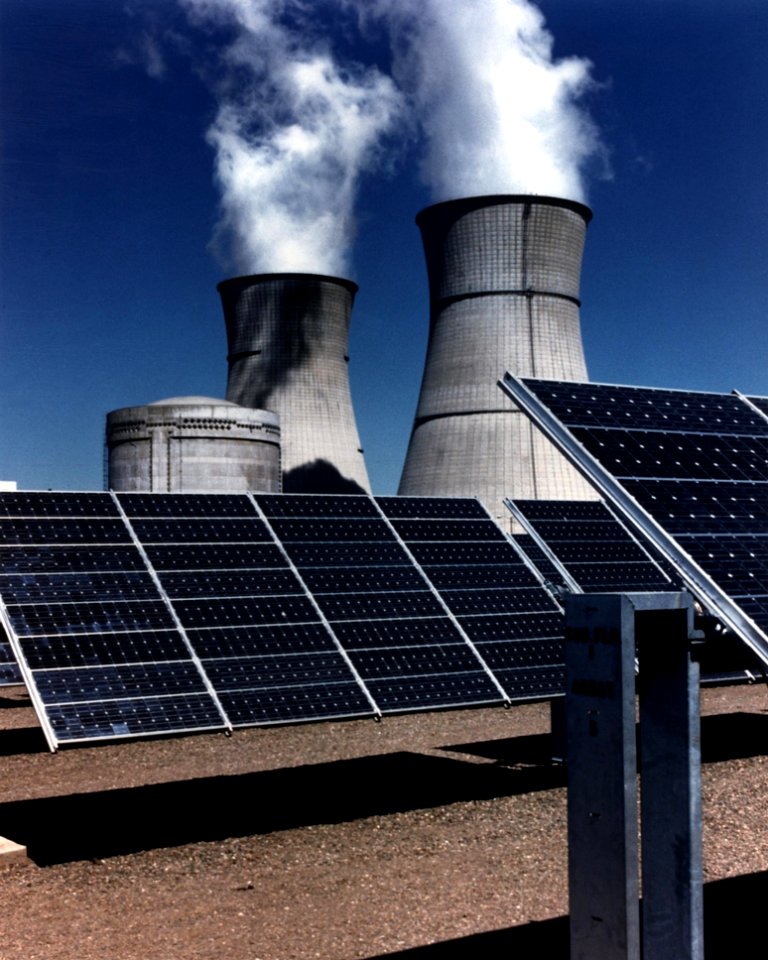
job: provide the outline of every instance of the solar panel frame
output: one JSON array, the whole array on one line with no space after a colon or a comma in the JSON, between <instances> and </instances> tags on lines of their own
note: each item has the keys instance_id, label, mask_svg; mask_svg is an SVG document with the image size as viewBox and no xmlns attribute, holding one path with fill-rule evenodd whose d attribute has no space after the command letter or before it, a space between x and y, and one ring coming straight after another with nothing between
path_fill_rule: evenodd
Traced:
<instances>
[{"instance_id":1,"label":"solar panel frame","mask_svg":"<svg viewBox=\"0 0 768 960\"><path fill-rule=\"evenodd\" d=\"M579 407L579 426L628 427L631 422L638 429L648 425L650 399L642 395L643 390L653 393L668 406L657 429L662 431L674 428L692 433L721 435L731 431L768 437L768 425L764 416L737 396L639 388L626 388L592 384L570 384L554 381L521 380L507 373L498 385L533 421L555 445L580 471L602 496L618 509L624 519L653 545L679 572L686 585L713 614L743 639L764 663L768 663L768 635L747 611L743 603L737 603L690 555L675 536L671 535L657 518L630 495L624 485L575 435L571 424L567 423L568 399L562 395L571 388L575 393L590 389L595 395L603 388L616 393L614 408L606 414L597 398L593 409ZM627 391L626 397L619 396L619 391ZM566 421L559 419L565 413Z\"/></svg>"}]
</instances>

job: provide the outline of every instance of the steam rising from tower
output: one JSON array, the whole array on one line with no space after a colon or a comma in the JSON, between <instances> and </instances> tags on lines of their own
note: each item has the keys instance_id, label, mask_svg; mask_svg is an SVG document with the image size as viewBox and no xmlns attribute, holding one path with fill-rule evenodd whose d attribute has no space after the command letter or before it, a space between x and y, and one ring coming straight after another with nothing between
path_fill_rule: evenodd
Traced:
<instances>
[{"instance_id":1,"label":"steam rising from tower","mask_svg":"<svg viewBox=\"0 0 768 960\"><path fill-rule=\"evenodd\" d=\"M418 135L422 176L435 198L485 197L439 204L421 214L432 296L430 344L420 402L401 486L401 493L473 493L496 505L502 496L573 495L579 482L549 482L570 472L539 448L521 418L505 408L495 382L507 368L517 373L582 379L586 377L578 325L578 268L586 221L584 168L605 155L597 133L581 102L593 85L590 62L576 57L557 59L541 12L526 0L182 0L191 20L228 38L212 72L219 111L206 136L216 152L215 173L222 194L218 241L227 240L236 269L244 274L280 272L281 276L243 277L220 284L230 342L228 399L246 406L274 409L281 416L286 490L312 463L327 464L344 480L367 489L345 366L347 329L354 285L333 278L348 273L356 197L362 174L390 154L395 132ZM392 77L360 60L383 59L382 47L363 43L382 24L390 40ZM512 195L535 193L568 197L565 201ZM356 15L361 34L354 35L349 14Z\"/></svg>"},{"instance_id":2,"label":"steam rising from tower","mask_svg":"<svg viewBox=\"0 0 768 960\"><path fill-rule=\"evenodd\" d=\"M463 2L440 0L365 0L357 6L368 13L367 19L382 19L389 32L393 54L393 75L407 95L410 108L424 138L421 173L435 200L487 194L536 193L585 201L583 172L592 160L605 161L605 153L596 128L582 104L583 97L596 86L591 77L591 62L579 57L553 58L554 39L546 28L543 14L528 0L474 0Z\"/></svg>"},{"instance_id":3,"label":"steam rising from tower","mask_svg":"<svg viewBox=\"0 0 768 960\"><path fill-rule=\"evenodd\" d=\"M348 61L342 67L331 51L330 43L318 32L326 25L301 0L181 0L192 21L235 30L235 38L222 52L217 67L223 74L215 87L220 108L206 136L216 152L215 173L221 193L221 217L218 230L219 247L229 247L225 255L239 272L296 271L346 275L350 248L354 235L354 210L361 173L376 166L381 150L380 141L395 123L402 100L391 79L375 69Z\"/></svg>"}]
</instances>

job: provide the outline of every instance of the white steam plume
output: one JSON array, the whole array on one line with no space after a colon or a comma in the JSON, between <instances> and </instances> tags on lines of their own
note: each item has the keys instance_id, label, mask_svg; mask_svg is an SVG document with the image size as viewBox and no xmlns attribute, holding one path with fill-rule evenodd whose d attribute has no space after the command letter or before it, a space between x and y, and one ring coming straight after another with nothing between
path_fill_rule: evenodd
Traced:
<instances>
[{"instance_id":1,"label":"white steam plume","mask_svg":"<svg viewBox=\"0 0 768 960\"><path fill-rule=\"evenodd\" d=\"M304 0L180 0L194 22L234 30L234 38L223 54L224 77L219 86L219 110L207 136L216 151L216 177L220 187L222 214L218 233L231 239L233 265L242 272L310 272L346 276L354 228L354 207L361 173L377 164L384 136L394 128L402 103L393 81L375 69L336 63L328 43L313 35L310 7ZM323 0L313 0L316 13Z\"/></svg>"},{"instance_id":2,"label":"white steam plume","mask_svg":"<svg viewBox=\"0 0 768 960\"><path fill-rule=\"evenodd\" d=\"M501 193L538 193L579 200L585 199L583 168L593 158L606 163L605 152L594 123L578 102L595 84L590 75L591 63L578 57L553 60L553 38L545 27L543 13L526 0L351 0L363 21L373 16L384 20L390 34L394 58L394 75L409 96L426 139L421 171L436 200L473 195Z\"/></svg>"}]
</instances>

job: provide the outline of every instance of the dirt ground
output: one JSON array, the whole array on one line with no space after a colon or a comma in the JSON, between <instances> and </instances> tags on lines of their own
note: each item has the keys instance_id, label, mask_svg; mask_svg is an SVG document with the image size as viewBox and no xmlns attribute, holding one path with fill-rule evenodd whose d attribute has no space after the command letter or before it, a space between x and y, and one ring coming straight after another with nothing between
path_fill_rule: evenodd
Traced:
<instances>
[{"instance_id":1,"label":"dirt ground","mask_svg":"<svg viewBox=\"0 0 768 960\"><path fill-rule=\"evenodd\" d=\"M23 688L0 689L0 834L27 846L30 860L1 867L0 960L347 960L393 956L399 960L437 960L568 955L565 773L549 761L548 704L413 715L386 719L239 731L232 736L205 735L48 752ZM705 887L707 960L754 954L748 945L768 903L768 692L763 685L705 689L702 701Z\"/></svg>"}]
</instances>

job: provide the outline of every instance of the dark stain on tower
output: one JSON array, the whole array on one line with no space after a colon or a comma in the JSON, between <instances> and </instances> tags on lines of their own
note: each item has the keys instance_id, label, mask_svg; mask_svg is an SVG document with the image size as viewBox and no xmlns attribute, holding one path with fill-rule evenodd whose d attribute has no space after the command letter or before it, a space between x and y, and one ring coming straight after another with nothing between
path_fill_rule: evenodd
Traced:
<instances>
[{"instance_id":1,"label":"dark stain on tower","mask_svg":"<svg viewBox=\"0 0 768 960\"><path fill-rule=\"evenodd\" d=\"M218 284L226 323L229 371L226 398L243 406L272 410L279 415L281 421L283 489L287 492L370 492L370 487L352 405L348 372L348 335L351 312L357 285L344 279L312 274L285 273L237 277Z\"/></svg>"}]
</instances>

